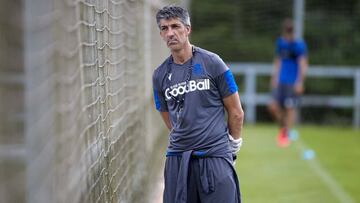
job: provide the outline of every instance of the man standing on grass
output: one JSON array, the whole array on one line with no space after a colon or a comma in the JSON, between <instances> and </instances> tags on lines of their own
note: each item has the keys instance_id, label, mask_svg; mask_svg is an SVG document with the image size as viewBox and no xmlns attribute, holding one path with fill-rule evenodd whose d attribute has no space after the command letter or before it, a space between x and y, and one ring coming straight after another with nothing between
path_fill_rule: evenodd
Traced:
<instances>
[{"instance_id":1,"label":"man standing on grass","mask_svg":"<svg viewBox=\"0 0 360 203\"><path fill-rule=\"evenodd\" d=\"M299 103L299 96L303 93L304 87L305 74L308 65L307 58L307 50L305 42L299 39L295 39L294 34L293 23L291 19L286 19L283 23L281 37L278 38L276 42L276 56L274 60L274 68L271 81L272 94L273 98L267 107L275 120L279 123L280 129L277 138L277 143L279 147L285 147L289 145L289 131L292 127L295 119L295 109Z\"/></svg>"},{"instance_id":2,"label":"man standing on grass","mask_svg":"<svg viewBox=\"0 0 360 203\"><path fill-rule=\"evenodd\" d=\"M191 29L189 14L185 9L177 6L167 6L158 11L156 18L162 39L166 42L171 54L153 73L153 86L155 105L167 127L170 131L169 136L169 142L167 150L164 176L165 182L165 187L163 199L165 203L237 203L241 202L238 179L232 164L234 155L239 151L242 142L241 133L244 116L233 75L218 55L192 45L189 41L189 36ZM228 116L226 123L225 116L225 110Z\"/></svg>"}]
</instances>

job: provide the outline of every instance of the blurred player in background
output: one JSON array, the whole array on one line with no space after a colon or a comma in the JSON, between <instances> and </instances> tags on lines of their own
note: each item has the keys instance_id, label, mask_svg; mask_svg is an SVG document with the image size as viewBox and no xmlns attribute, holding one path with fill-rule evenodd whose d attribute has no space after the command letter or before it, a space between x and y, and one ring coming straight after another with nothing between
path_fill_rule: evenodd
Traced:
<instances>
[{"instance_id":1,"label":"blurred player in background","mask_svg":"<svg viewBox=\"0 0 360 203\"><path fill-rule=\"evenodd\" d=\"M215 54L190 44L189 37L191 31L190 18L186 10L177 6L167 6L158 11L156 17L161 36L170 50L171 54L154 72L153 77L154 98L156 108L160 113L164 122L170 131L166 158L164 178L165 180L164 203L196 203L200 202L213 203L241 203L238 179L233 166L233 155L239 151L242 142L241 133L243 121L243 112L238 93L238 89L231 72L219 56ZM225 116L226 110L228 118L226 123Z\"/></svg>"},{"instance_id":2,"label":"blurred player in background","mask_svg":"<svg viewBox=\"0 0 360 203\"><path fill-rule=\"evenodd\" d=\"M268 106L268 108L273 117L278 123L280 127L277 139L278 146L285 147L289 145L289 133L293 126L295 118L295 110L299 103L299 98L302 94L304 90L304 86L305 74L308 66L307 53L307 47L304 41L300 39L295 39L293 21L290 19L284 19L281 30L281 36L276 41L276 48L275 53L276 55L273 64L273 70L271 78L272 98Z\"/></svg>"}]
</instances>

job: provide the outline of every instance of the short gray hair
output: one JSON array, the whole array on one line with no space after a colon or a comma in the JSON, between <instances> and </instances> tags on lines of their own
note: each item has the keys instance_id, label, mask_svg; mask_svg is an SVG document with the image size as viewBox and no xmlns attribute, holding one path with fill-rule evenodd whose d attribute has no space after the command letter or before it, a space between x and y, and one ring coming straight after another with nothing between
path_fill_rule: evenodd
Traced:
<instances>
[{"instance_id":1,"label":"short gray hair","mask_svg":"<svg viewBox=\"0 0 360 203\"><path fill-rule=\"evenodd\" d=\"M167 6L166 6L159 10L156 15L156 19L159 29L160 27L160 20L163 19L169 20L170 19L174 18L178 18L184 25L191 26L189 14L187 10L179 6L171 5Z\"/></svg>"}]
</instances>

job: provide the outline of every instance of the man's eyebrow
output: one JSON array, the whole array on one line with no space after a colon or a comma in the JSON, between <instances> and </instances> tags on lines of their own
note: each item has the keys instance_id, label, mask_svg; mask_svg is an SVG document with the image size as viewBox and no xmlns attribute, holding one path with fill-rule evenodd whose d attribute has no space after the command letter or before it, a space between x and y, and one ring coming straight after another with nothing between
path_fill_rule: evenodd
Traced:
<instances>
[{"instance_id":1,"label":"man's eyebrow","mask_svg":"<svg viewBox=\"0 0 360 203\"><path fill-rule=\"evenodd\" d=\"M161 25L161 27L166 26L179 25L182 23L176 22L172 23L163 25Z\"/></svg>"}]
</instances>

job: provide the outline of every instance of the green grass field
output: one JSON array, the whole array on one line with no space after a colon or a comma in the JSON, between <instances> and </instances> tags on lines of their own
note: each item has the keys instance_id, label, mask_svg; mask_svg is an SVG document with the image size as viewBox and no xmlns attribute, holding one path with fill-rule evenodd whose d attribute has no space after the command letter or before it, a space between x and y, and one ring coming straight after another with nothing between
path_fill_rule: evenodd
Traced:
<instances>
[{"instance_id":1,"label":"green grass field","mask_svg":"<svg viewBox=\"0 0 360 203\"><path fill-rule=\"evenodd\" d=\"M248 203L295 203L299 202L314 203L360 202L360 131L347 128L304 126L298 128L299 138L286 148L277 148L275 138L278 128L274 125L246 125L243 132L244 144L238 155L236 167L240 181L241 190L243 202ZM308 160L303 159L303 151L306 149L312 149L315 153L315 158Z\"/></svg>"}]
</instances>

